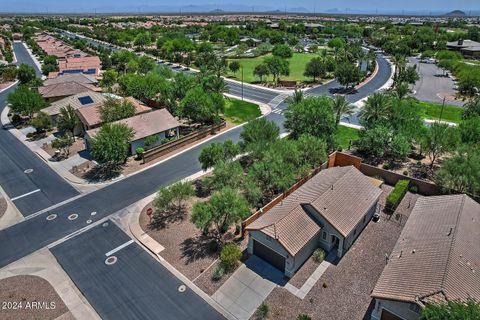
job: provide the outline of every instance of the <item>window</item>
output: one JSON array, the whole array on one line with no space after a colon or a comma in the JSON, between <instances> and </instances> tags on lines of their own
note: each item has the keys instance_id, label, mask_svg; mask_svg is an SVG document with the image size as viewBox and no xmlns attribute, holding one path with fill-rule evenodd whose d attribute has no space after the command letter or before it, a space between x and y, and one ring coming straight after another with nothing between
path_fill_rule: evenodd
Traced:
<instances>
[{"instance_id":1,"label":"window","mask_svg":"<svg viewBox=\"0 0 480 320\"><path fill-rule=\"evenodd\" d=\"M325 240L326 240L327 236L326 232L324 230L322 234L322 239Z\"/></svg>"},{"instance_id":2,"label":"window","mask_svg":"<svg viewBox=\"0 0 480 320\"><path fill-rule=\"evenodd\" d=\"M416 304L410 304L409 307L410 310L418 314L420 313L420 307Z\"/></svg>"}]
</instances>

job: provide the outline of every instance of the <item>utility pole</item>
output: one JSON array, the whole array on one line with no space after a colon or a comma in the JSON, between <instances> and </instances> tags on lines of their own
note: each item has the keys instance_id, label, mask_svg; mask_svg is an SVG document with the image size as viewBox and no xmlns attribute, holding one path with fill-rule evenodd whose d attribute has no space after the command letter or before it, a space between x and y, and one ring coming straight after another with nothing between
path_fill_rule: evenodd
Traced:
<instances>
[{"instance_id":1,"label":"utility pole","mask_svg":"<svg viewBox=\"0 0 480 320\"><path fill-rule=\"evenodd\" d=\"M241 66L241 92L242 102L244 99L244 73L243 66Z\"/></svg>"},{"instance_id":2,"label":"utility pole","mask_svg":"<svg viewBox=\"0 0 480 320\"><path fill-rule=\"evenodd\" d=\"M444 95L443 99L441 111L440 113L439 122L443 121L442 120L443 113L445 104L445 101L446 99Z\"/></svg>"}]
</instances>

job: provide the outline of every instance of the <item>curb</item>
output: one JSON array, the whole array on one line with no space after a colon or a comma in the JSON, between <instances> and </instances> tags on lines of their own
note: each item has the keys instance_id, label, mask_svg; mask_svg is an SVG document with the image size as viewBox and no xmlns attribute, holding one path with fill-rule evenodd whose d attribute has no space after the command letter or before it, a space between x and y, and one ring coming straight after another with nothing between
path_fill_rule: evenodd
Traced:
<instances>
[{"instance_id":1,"label":"curb","mask_svg":"<svg viewBox=\"0 0 480 320\"><path fill-rule=\"evenodd\" d=\"M1 93L11 88L19 83L19 80L17 80L8 86L0 90L0 94Z\"/></svg>"}]
</instances>

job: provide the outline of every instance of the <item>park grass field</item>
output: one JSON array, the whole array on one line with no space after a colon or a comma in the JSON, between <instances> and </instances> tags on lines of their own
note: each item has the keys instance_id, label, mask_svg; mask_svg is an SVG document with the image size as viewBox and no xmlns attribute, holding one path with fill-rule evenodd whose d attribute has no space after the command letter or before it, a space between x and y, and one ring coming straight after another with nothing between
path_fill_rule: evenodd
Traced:
<instances>
[{"instance_id":1,"label":"park grass field","mask_svg":"<svg viewBox=\"0 0 480 320\"><path fill-rule=\"evenodd\" d=\"M318 56L317 54L309 53L293 53L292 58L288 59L290 62L290 76L282 76L280 80L291 80L300 81L313 80L310 78L308 78L303 75L305 68L306 64L314 57ZM243 78L245 83L252 83L257 82L261 79L253 75L254 68L262 62L264 57L269 55L265 55L253 58L229 59L229 62L234 60L238 61L243 68ZM237 80L241 80L242 74L241 75L241 68L235 75L230 71L228 72L228 76ZM272 81L273 79L270 75L267 79L267 81Z\"/></svg>"},{"instance_id":2,"label":"park grass field","mask_svg":"<svg viewBox=\"0 0 480 320\"><path fill-rule=\"evenodd\" d=\"M354 142L353 141L358 139L359 137L359 130L354 128L339 125L335 134L335 141L338 147L342 148L344 150L348 149L350 141Z\"/></svg>"},{"instance_id":3,"label":"park grass field","mask_svg":"<svg viewBox=\"0 0 480 320\"><path fill-rule=\"evenodd\" d=\"M230 98L226 99L224 115L226 121L236 124L240 124L254 119L262 115L259 106L256 104L236 99Z\"/></svg>"},{"instance_id":4,"label":"park grass field","mask_svg":"<svg viewBox=\"0 0 480 320\"><path fill-rule=\"evenodd\" d=\"M462 118L462 114L464 109L460 107L446 104L443 109L443 114L442 111L442 104L433 103L421 101L419 101L417 105L421 108L422 116L425 119L435 120L439 120L441 114L441 120L450 122L459 123Z\"/></svg>"}]
</instances>

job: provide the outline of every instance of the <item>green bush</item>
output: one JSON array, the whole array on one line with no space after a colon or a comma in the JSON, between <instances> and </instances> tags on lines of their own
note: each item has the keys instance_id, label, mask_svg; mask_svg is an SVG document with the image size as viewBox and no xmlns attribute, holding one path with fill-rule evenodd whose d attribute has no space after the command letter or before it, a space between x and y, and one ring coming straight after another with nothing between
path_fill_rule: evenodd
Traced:
<instances>
[{"instance_id":1,"label":"green bush","mask_svg":"<svg viewBox=\"0 0 480 320\"><path fill-rule=\"evenodd\" d=\"M312 319L309 315L305 314L299 314L296 319L297 320L310 320Z\"/></svg>"},{"instance_id":2,"label":"green bush","mask_svg":"<svg viewBox=\"0 0 480 320\"><path fill-rule=\"evenodd\" d=\"M136 154L140 157L145 151L146 150L142 147L137 147L135 150Z\"/></svg>"},{"instance_id":3,"label":"green bush","mask_svg":"<svg viewBox=\"0 0 480 320\"><path fill-rule=\"evenodd\" d=\"M257 308L256 313L256 319L262 320L267 318L269 311L269 306L265 302L261 302L263 303Z\"/></svg>"},{"instance_id":4,"label":"green bush","mask_svg":"<svg viewBox=\"0 0 480 320\"><path fill-rule=\"evenodd\" d=\"M386 209L390 212L394 212L398 205L400 203L408 189L409 184L410 180L398 180L393 190L388 196L386 200Z\"/></svg>"},{"instance_id":5,"label":"green bush","mask_svg":"<svg viewBox=\"0 0 480 320\"><path fill-rule=\"evenodd\" d=\"M222 249L220 254L220 258L222 265L226 268L231 268L235 266L240 259L242 255L242 253L240 247L232 243L230 243L225 245Z\"/></svg>"},{"instance_id":6,"label":"green bush","mask_svg":"<svg viewBox=\"0 0 480 320\"><path fill-rule=\"evenodd\" d=\"M323 249L319 248L318 248L313 252L312 257L313 259L316 263L320 263L324 260L325 256L325 251Z\"/></svg>"},{"instance_id":7,"label":"green bush","mask_svg":"<svg viewBox=\"0 0 480 320\"><path fill-rule=\"evenodd\" d=\"M225 269L224 266L220 265L214 269L214 270L212 274L212 280L217 281L221 279L225 273Z\"/></svg>"}]
</instances>

